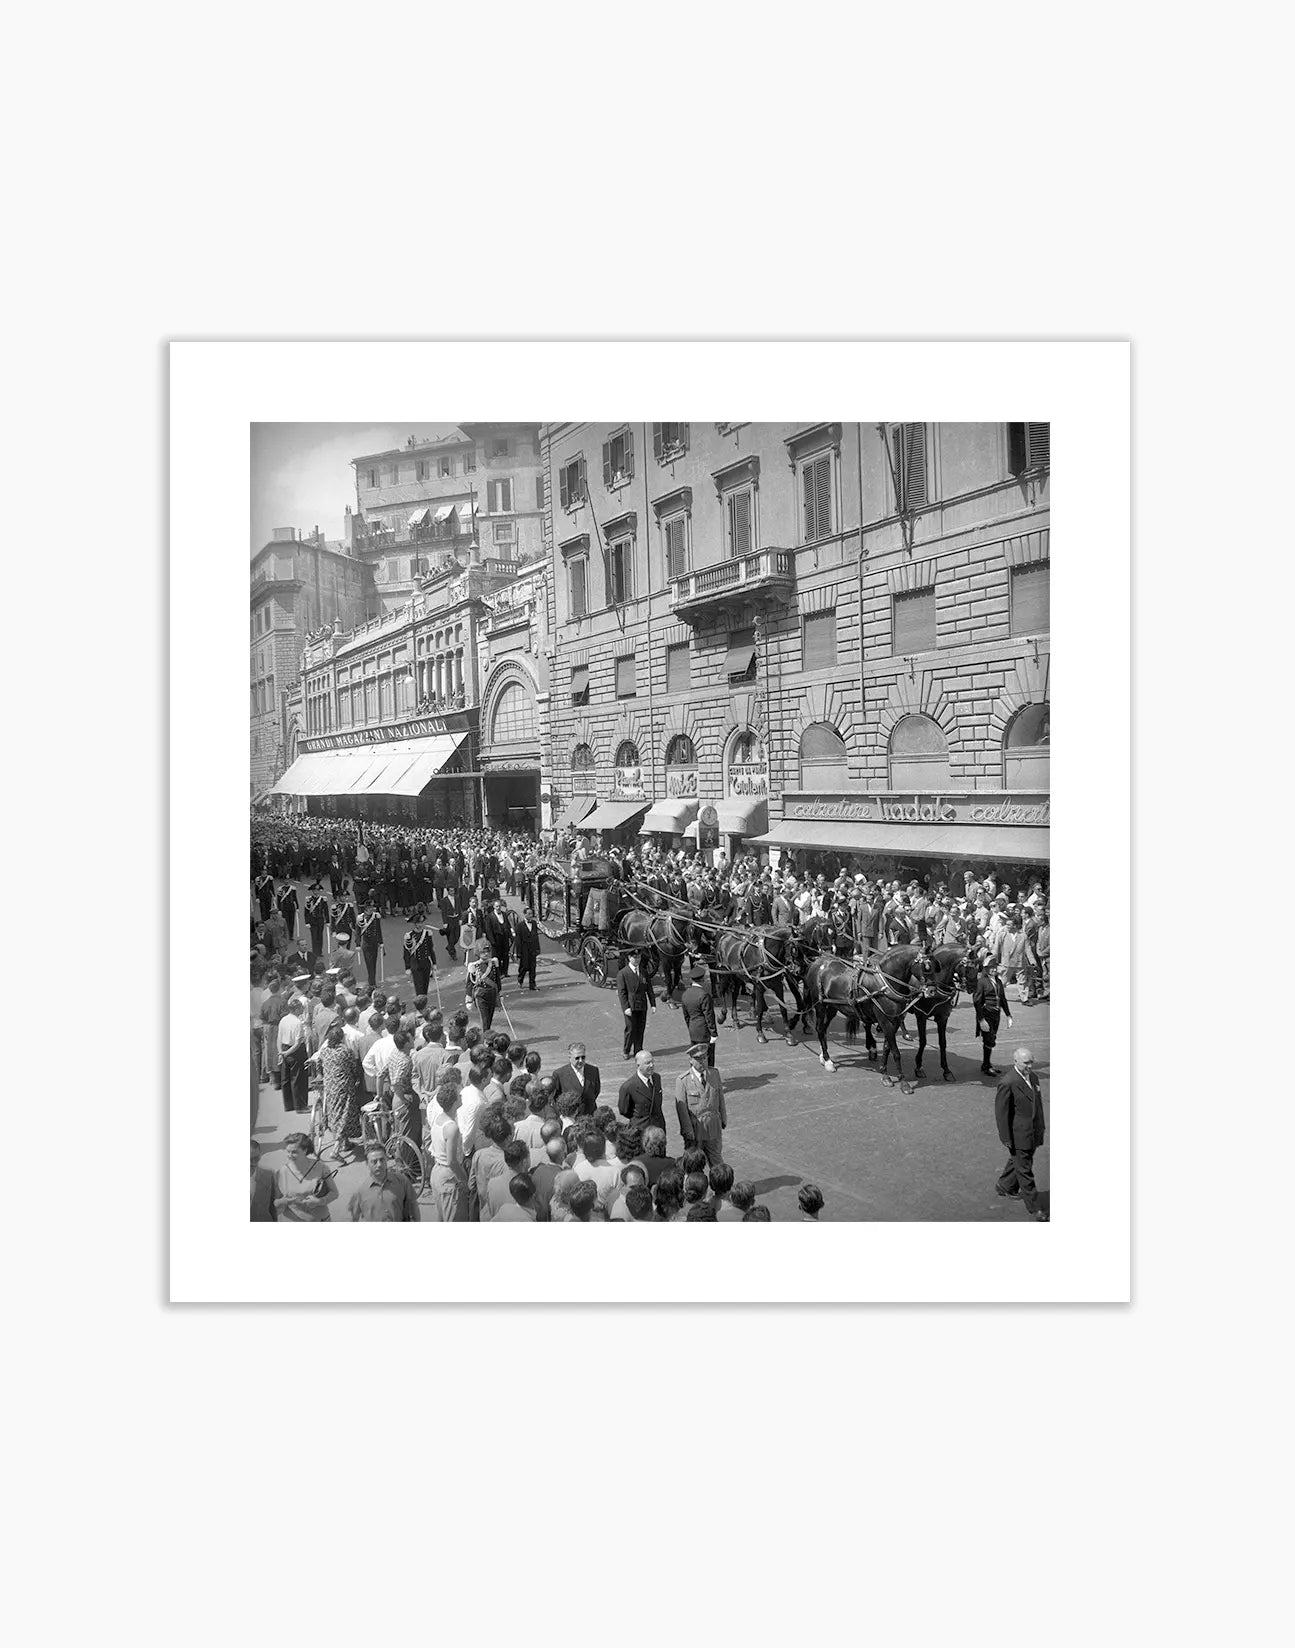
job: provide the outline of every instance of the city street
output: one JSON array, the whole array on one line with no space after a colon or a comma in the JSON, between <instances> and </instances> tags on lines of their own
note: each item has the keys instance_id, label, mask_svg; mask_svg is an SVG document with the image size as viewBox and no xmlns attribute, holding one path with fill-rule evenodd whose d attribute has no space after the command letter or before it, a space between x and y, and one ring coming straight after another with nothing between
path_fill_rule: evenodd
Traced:
<instances>
[{"instance_id":1,"label":"city street","mask_svg":"<svg viewBox=\"0 0 1295 1648\"><path fill-rule=\"evenodd\" d=\"M739 1179L750 1179L776 1220L800 1218L796 1192L805 1180L818 1184L825 1197L824 1220L925 1220L1028 1221L1022 1205L997 1197L993 1186L1007 1156L994 1130L994 1083L979 1074L980 1051L969 1003L964 994L949 1021L949 1063L956 1082L942 1082L933 1025L921 1083L911 1095L884 1083L875 1065L868 1064L863 1037L847 1045L839 1017L827 1030L835 1073L823 1071L812 1036L790 1048L773 1027L782 1025L775 1006L766 1020L767 1045L757 1043L748 999L742 1002L742 1028L720 1027L716 1064L724 1079L729 1122L723 1151ZM615 990L595 988L561 945L545 939L538 971L538 994L518 994L510 977L493 1028L508 1029L505 1006L519 1039L542 1055L546 1072L565 1062L570 1041L583 1040L602 1077L602 1101L615 1106L618 1087L632 1067L621 1055L622 1021ZM1048 1005L1014 1006L1012 1030L1004 1023L994 1057L997 1068L1010 1067L1013 1047L1029 1045L1035 1056L1048 1116L1049 1140L1035 1159L1043 1206L1049 1207L1050 1083ZM655 1054L664 1092L669 1156L681 1150L673 1106L673 1081L686 1067L687 1036L677 1011L663 1005L649 1018L646 1044ZM300 1124L284 1118L279 1094L264 1084L256 1134L268 1168L284 1160L277 1141ZM406 923L395 917L383 920L387 959L386 987L411 1000L411 981L398 969ZM443 939L436 938L441 994L447 1018L463 1004L464 962L446 968ZM333 1219L346 1219L346 1202L365 1170L355 1165L340 1170ZM915 1043L900 1042L906 1077L912 1078ZM305 884L296 884L304 905Z\"/></svg>"}]
</instances>

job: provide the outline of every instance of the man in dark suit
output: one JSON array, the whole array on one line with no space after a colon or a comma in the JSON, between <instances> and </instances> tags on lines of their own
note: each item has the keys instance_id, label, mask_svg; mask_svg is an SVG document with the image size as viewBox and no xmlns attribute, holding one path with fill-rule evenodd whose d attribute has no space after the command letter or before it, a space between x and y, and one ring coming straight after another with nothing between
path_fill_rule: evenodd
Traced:
<instances>
[{"instance_id":1,"label":"man in dark suit","mask_svg":"<svg viewBox=\"0 0 1295 1648\"><path fill-rule=\"evenodd\" d=\"M640 955L637 951L631 951L627 962L617 975L618 996L625 1021L623 1050L627 1059L634 1058L642 1047L648 1009L656 1012L655 995L650 978L643 973Z\"/></svg>"},{"instance_id":2,"label":"man in dark suit","mask_svg":"<svg viewBox=\"0 0 1295 1648\"><path fill-rule=\"evenodd\" d=\"M406 968L411 977L415 995L426 995L436 960L431 934L420 919L415 919L403 942L403 952Z\"/></svg>"},{"instance_id":3,"label":"man in dark suit","mask_svg":"<svg viewBox=\"0 0 1295 1648\"><path fill-rule=\"evenodd\" d=\"M382 921L371 899L360 918L359 931L359 940L367 971L369 984L371 989L378 983L379 956L383 945Z\"/></svg>"},{"instance_id":4,"label":"man in dark suit","mask_svg":"<svg viewBox=\"0 0 1295 1648\"><path fill-rule=\"evenodd\" d=\"M530 992L536 991L536 969L540 948L540 931L536 922L533 908L528 906L514 918L512 926L513 942L516 949L519 991L525 987L528 977Z\"/></svg>"},{"instance_id":5,"label":"man in dark suit","mask_svg":"<svg viewBox=\"0 0 1295 1648\"><path fill-rule=\"evenodd\" d=\"M641 1130L653 1125L665 1131L661 1078L655 1071L653 1054L646 1049L637 1053L635 1074L627 1078L620 1086L618 1097L618 1113Z\"/></svg>"},{"instance_id":6,"label":"man in dark suit","mask_svg":"<svg viewBox=\"0 0 1295 1648\"><path fill-rule=\"evenodd\" d=\"M295 924L298 905L296 888L290 883L279 892L276 902L277 908L285 923L289 940L295 937Z\"/></svg>"},{"instance_id":7,"label":"man in dark suit","mask_svg":"<svg viewBox=\"0 0 1295 1648\"><path fill-rule=\"evenodd\" d=\"M707 1068L714 1068L717 1037L717 1025L709 976L703 963L694 963L691 972L691 982L681 998L681 1009L685 1019L688 1035L692 1043L705 1043L708 1049Z\"/></svg>"},{"instance_id":8,"label":"man in dark suit","mask_svg":"<svg viewBox=\"0 0 1295 1648\"><path fill-rule=\"evenodd\" d=\"M557 1086L558 1109L562 1110L561 1099L568 1094L579 1094L581 1099L580 1115L592 1115L596 1107L601 1088L600 1070L587 1062L585 1045L581 1043L574 1043L569 1046L570 1062L553 1072Z\"/></svg>"},{"instance_id":9,"label":"man in dark suit","mask_svg":"<svg viewBox=\"0 0 1295 1648\"><path fill-rule=\"evenodd\" d=\"M1045 1141L1045 1121L1039 1081L1033 1069L1033 1054L1027 1047L1015 1050L1013 1068L997 1087L995 1110L999 1138L1009 1151L1009 1159L995 1186L999 1197L1021 1198L1030 1217L1046 1223L1050 1216L1041 1208L1035 1183L1033 1165L1035 1152Z\"/></svg>"},{"instance_id":10,"label":"man in dark suit","mask_svg":"<svg viewBox=\"0 0 1295 1648\"><path fill-rule=\"evenodd\" d=\"M329 915L328 902L323 894L321 884L316 880L311 886L304 910L305 920L310 932L310 958L312 962L324 952L324 937Z\"/></svg>"},{"instance_id":11,"label":"man in dark suit","mask_svg":"<svg viewBox=\"0 0 1295 1648\"><path fill-rule=\"evenodd\" d=\"M996 1041L1001 1017L1006 1016L1009 1029L1013 1023L1004 988L998 974L998 962L990 956L976 980L972 995L972 1002L977 1034L981 1037L983 1050L981 1073L993 1077L999 1073L991 1064L991 1053Z\"/></svg>"}]
</instances>

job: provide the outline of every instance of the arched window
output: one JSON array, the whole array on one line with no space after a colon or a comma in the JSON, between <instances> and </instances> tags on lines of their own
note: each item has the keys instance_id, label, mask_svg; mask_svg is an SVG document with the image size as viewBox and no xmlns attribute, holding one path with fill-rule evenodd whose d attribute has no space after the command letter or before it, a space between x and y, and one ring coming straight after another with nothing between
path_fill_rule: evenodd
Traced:
<instances>
[{"instance_id":1,"label":"arched window","mask_svg":"<svg viewBox=\"0 0 1295 1648\"><path fill-rule=\"evenodd\" d=\"M761 763L764 758L761 742L754 732L739 733L734 741L730 756L730 765L751 765Z\"/></svg>"},{"instance_id":2,"label":"arched window","mask_svg":"<svg viewBox=\"0 0 1295 1648\"><path fill-rule=\"evenodd\" d=\"M890 740L890 785L893 790L929 791L947 789L950 784L950 771L946 738L938 723L928 715L912 714L902 717L893 730Z\"/></svg>"},{"instance_id":3,"label":"arched window","mask_svg":"<svg viewBox=\"0 0 1295 1648\"><path fill-rule=\"evenodd\" d=\"M531 740L538 736L534 698L522 683L514 681L505 686L497 699L491 722L491 741L495 743L517 742Z\"/></svg>"},{"instance_id":4,"label":"arched window","mask_svg":"<svg viewBox=\"0 0 1295 1648\"><path fill-rule=\"evenodd\" d=\"M573 773L592 773L595 768L595 756L591 746L586 743L581 743L576 746L572 754L571 765Z\"/></svg>"},{"instance_id":5,"label":"arched window","mask_svg":"<svg viewBox=\"0 0 1295 1648\"><path fill-rule=\"evenodd\" d=\"M816 723L807 728L799 743L800 787L807 790L833 790L843 788L848 780L848 752L844 741L836 729L825 723Z\"/></svg>"},{"instance_id":6,"label":"arched window","mask_svg":"<svg viewBox=\"0 0 1295 1648\"><path fill-rule=\"evenodd\" d=\"M1007 729L1004 742L1004 785L1006 789L1044 791L1049 790L1050 705L1046 702L1027 706L1014 716Z\"/></svg>"},{"instance_id":7,"label":"arched window","mask_svg":"<svg viewBox=\"0 0 1295 1648\"><path fill-rule=\"evenodd\" d=\"M672 799L687 798L696 798L698 793L698 777L696 751L691 739L682 733L671 740L666 750L666 795Z\"/></svg>"},{"instance_id":8,"label":"arched window","mask_svg":"<svg viewBox=\"0 0 1295 1648\"><path fill-rule=\"evenodd\" d=\"M641 765L637 746L631 741L622 741L617 750L614 763L617 768L635 768Z\"/></svg>"},{"instance_id":9,"label":"arched window","mask_svg":"<svg viewBox=\"0 0 1295 1648\"><path fill-rule=\"evenodd\" d=\"M692 767L696 765L696 754L691 739L684 735L677 735L671 742L666 751L666 767Z\"/></svg>"}]
</instances>

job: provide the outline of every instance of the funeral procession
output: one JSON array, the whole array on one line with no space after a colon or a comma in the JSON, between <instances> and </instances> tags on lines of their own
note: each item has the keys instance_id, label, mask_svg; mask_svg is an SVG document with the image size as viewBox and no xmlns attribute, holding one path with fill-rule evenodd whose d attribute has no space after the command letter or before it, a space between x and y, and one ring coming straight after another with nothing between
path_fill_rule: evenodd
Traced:
<instances>
[{"instance_id":1,"label":"funeral procession","mask_svg":"<svg viewBox=\"0 0 1295 1648\"><path fill-rule=\"evenodd\" d=\"M307 425L253 454L250 639L251 1220L271 1222L1048 1221L1050 1217L1049 430L1048 423L569 423ZM311 526L270 524L290 496ZM258 484L276 503L258 518Z\"/></svg>"}]
</instances>

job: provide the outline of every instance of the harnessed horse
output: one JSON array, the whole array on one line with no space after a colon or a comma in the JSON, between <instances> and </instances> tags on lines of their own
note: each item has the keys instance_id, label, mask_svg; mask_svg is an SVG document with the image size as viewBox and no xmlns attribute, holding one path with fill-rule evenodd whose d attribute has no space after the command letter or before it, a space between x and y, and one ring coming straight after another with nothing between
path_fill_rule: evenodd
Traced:
<instances>
[{"instance_id":1,"label":"harnessed horse","mask_svg":"<svg viewBox=\"0 0 1295 1648\"><path fill-rule=\"evenodd\" d=\"M937 1031L943 1081L957 1081L948 1066L946 1040L948 1019L957 1000L960 984L965 978L964 966L968 952L960 946L942 945L928 953L935 970L935 977L923 985L913 1000L911 1008L917 1021L919 1044L916 1052L915 1075L920 1079L927 1040L927 1020L934 1018Z\"/></svg>"},{"instance_id":2,"label":"harnessed horse","mask_svg":"<svg viewBox=\"0 0 1295 1648\"><path fill-rule=\"evenodd\" d=\"M904 1080L897 1034L901 1021L922 989L934 984L937 974L933 962L916 946L902 946L864 964L848 961L834 955L820 955L811 962L804 977L806 1006L813 1009L822 1066L829 1072L837 1069L828 1052L826 1030L838 1011L846 1018L847 1039L852 1039L859 1022L863 1022L869 1059L876 1059L873 1025L880 1030L884 1039L881 1073L888 1086L894 1084L887 1073L891 1055L895 1060L899 1082L905 1093L913 1090Z\"/></svg>"},{"instance_id":3,"label":"harnessed horse","mask_svg":"<svg viewBox=\"0 0 1295 1648\"><path fill-rule=\"evenodd\" d=\"M795 932L789 927L766 927L745 932L726 929L715 933L711 950L717 998L726 1010L730 1001L734 1027L739 1029L738 1002L742 985L751 986L757 1041L768 1042L763 1030L767 990L775 995L784 1023L784 1034L788 1045L794 1045L792 1034L805 1008L796 977L799 959ZM795 1004L796 1012L789 1015L783 994L784 980Z\"/></svg>"},{"instance_id":4,"label":"harnessed horse","mask_svg":"<svg viewBox=\"0 0 1295 1648\"><path fill-rule=\"evenodd\" d=\"M692 923L686 916L668 909L639 909L630 909L622 915L617 926L617 940L628 948L636 949L643 953L648 971L656 971L650 964L654 957L660 959L667 998L682 984L682 967L692 939ZM646 902L642 889L636 889L630 896Z\"/></svg>"}]
</instances>

